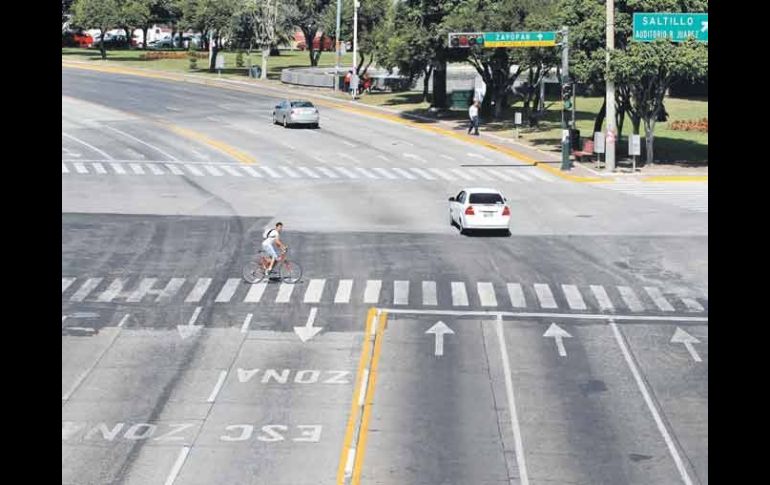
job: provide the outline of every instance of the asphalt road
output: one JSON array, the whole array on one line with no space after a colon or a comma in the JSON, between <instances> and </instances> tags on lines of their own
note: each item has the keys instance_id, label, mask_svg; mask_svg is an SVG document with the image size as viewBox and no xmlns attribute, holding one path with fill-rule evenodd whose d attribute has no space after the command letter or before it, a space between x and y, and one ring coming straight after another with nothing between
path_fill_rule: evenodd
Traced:
<instances>
[{"instance_id":1,"label":"asphalt road","mask_svg":"<svg viewBox=\"0 0 770 485\"><path fill-rule=\"evenodd\" d=\"M388 484L708 483L708 193L669 187L654 195L566 181L495 151L416 128L322 107L320 129L283 129L268 118L278 99L265 94L64 68L62 72L62 483L263 484L369 483ZM512 235L460 235L448 222L447 198L467 186L494 186L511 199ZM284 238L305 273L300 283L248 285L240 279L241 267L252 258L264 227L279 220L285 223ZM303 344L293 327L322 326L319 334ZM440 319L452 332L441 337L428 332ZM373 306L382 310L379 318L366 317Z\"/></svg>"}]
</instances>

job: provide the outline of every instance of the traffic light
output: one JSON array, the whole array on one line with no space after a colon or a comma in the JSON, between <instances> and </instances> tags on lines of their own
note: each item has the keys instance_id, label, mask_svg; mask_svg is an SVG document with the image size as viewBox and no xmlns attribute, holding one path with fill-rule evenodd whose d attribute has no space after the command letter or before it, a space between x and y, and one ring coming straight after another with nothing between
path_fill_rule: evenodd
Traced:
<instances>
[{"instance_id":1,"label":"traffic light","mask_svg":"<svg viewBox=\"0 0 770 485\"><path fill-rule=\"evenodd\" d=\"M562 95L563 105L565 110L570 110L572 107L573 87L573 83L566 83L562 85Z\"/></svg>"},{"instance_id":2,"label":"traffic light","mask_svg":"<svg viewBox=\"0 0 770 485\"><path fill-rule=\"evenodd\" d=\"M483 33L448 33L448 46L451 48L470 48L475 46L482 47L484 46L484 42Z\"/></svg>"}]
</instances>

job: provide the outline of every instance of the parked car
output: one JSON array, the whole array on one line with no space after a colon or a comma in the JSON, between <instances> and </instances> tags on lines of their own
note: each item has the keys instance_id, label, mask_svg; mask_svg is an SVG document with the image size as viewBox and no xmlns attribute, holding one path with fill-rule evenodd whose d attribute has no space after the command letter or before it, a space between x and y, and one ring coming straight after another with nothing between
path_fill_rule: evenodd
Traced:
<instances>
[{"instance_id":1,"label":"parked car","mask_svg":"<svg viewBox=\"0 0 770 485\"><path fill-rule=\"evenodd\" d=\"M128 39L123 35L117 35L106 33L103 40L105 48L128 48ZM93 42L92 47L99 48L103 39L97 37Z\"/></svg>"},{"instance_id":2,"label":"parked car","mask_svg":"<svg viewBox=\"0 0 770 485\"><path fill-rule=\"evenodd\" d=\"M483 229L492 230L505 230L510 232L511 211L506 198L500 191L490 188L467 188L460 191L457 196L449 197L449 207L450 223L459 227L461 234L465 234L467 230Z\"/></svg>"},{"instance_id":3,"label":"parked car","mask_svg":"<svg viewBox=\"0 0 770 485\"><path fill-rule=\"evenodd\" d=\"M299 124L310 125L318 129L320 117L318 110L310 101L298 100L291 101L285 100L275 106L272 117L274 124L281 122L285 128L290 125Z\"/></svg>"},{"instance_id":4,"label":"parked car","mask_svg":"<svg viewBox=\"0 0 770 485\"><path fill-rule=\"evenodd\" d=\"M63 33L62 38L62 47L71 47L88 48L92 46L94 41L92 36L85 32L72 31Z\"/></svg>"}]
</instances>

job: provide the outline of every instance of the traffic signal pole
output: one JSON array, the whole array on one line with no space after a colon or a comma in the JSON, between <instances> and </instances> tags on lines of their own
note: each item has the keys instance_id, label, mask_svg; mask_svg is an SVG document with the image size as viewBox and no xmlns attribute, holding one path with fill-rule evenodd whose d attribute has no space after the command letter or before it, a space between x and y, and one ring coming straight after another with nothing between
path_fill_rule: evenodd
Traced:
<instances>
[{"instance_id":1,"label":"traffic signal pole","mask_svg":"<svg viewBox=\"0 0 770 485\"><path fill-rule=\"evenodd\" d=\"M615 138L617 133L616 124L615 85L609 78L610 55L614 47L614 0L607 0L606 5L606 68L605 72L606 84L606 108L605 117L607 130L607 134L605 142L605 166L607 171L614 171L616 163L616 142Z\"/></svg>"},{"instance_id":2,"label":"traffic signal pole","mask_svg":"<svg viewBox=\"0 0 770 485\"><path fill-rule=\"evenodd\" d=\"M565 92L569 85L568 39L568 29L565 25L562 29L562 40L561 44L562 48L562 93L563 103L561 123L562 131L562 159L561 170L566 171L570 170L570 132L567 120L568 103L572 99Z\"/></svg>"}]
</instances>

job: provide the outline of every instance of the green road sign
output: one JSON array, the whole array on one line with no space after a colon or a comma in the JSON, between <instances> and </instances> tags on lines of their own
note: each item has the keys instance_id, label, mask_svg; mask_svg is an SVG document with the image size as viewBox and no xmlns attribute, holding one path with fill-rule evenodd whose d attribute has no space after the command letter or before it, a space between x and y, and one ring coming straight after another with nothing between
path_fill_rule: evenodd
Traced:
<instances>
[{"instance_id":1,"label":"green road sign","mask_svg":"<svg viewBox=\"0 0 770 485\"><path fill-rule=\"evenodd\" d=\"M674 42L682 42L691 37L700 42L708 42L708 13L633 13L633 41L650 42L660 38L667 38Z\"/></svg>"},{"instance_id":2,"label":"green road sign","mask_svg":"<svg viewBox=\"0 0 770 485\"><path fill-rule=\"evenodd\" d=\"M488 48L505 47L547 47L556 45L556 32L549 32L544 31L540 32L487 32L483 33L484 47Z\"/></svg>"}]
</instances>

